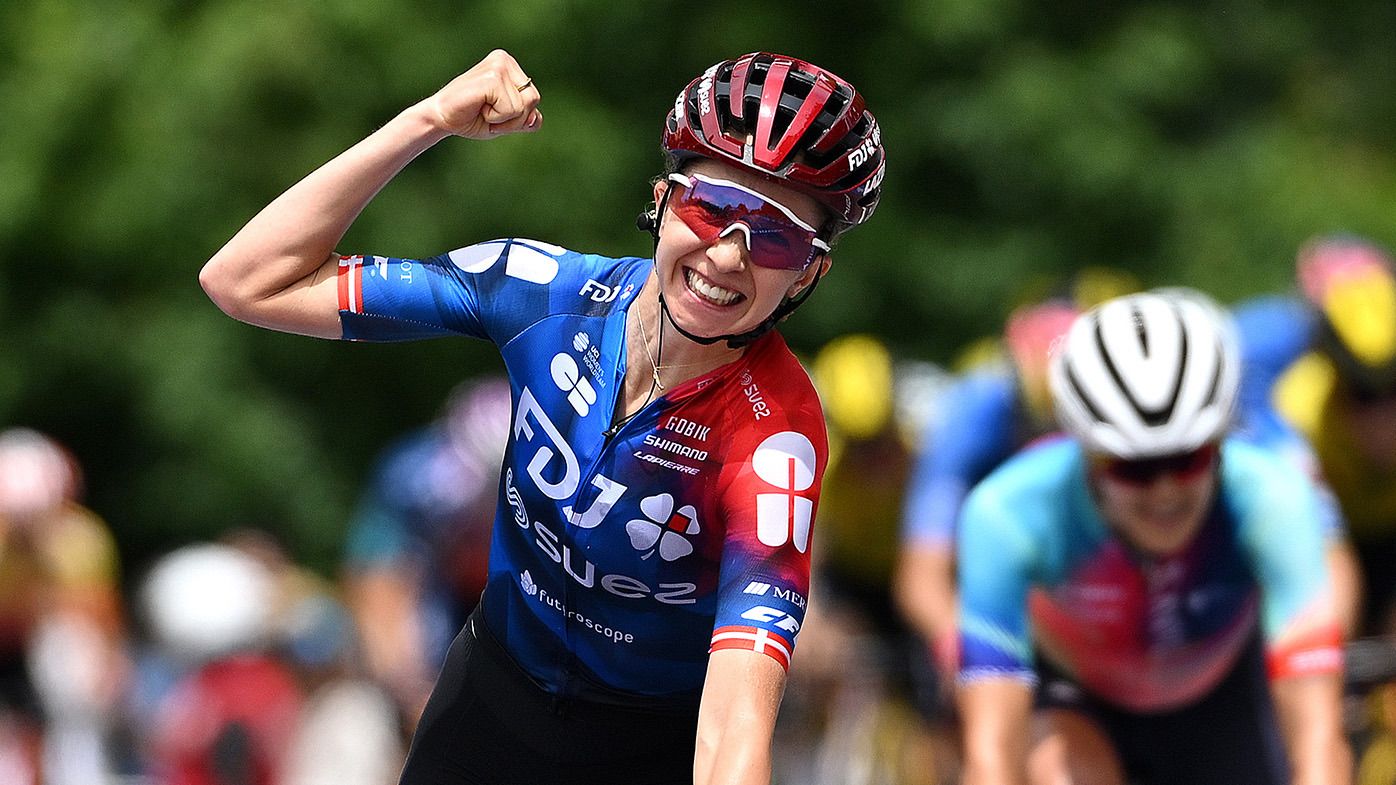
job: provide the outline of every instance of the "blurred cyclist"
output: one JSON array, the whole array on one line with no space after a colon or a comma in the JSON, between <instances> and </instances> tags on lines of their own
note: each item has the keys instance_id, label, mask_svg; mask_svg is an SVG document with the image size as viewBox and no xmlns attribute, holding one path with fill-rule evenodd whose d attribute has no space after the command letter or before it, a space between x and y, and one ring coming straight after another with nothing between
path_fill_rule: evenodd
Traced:
<instances>
[{"instance_id":1,"label":"blurred cyclist","mask_svg":"<svg viewBox=\"0 0 1396 785\"><path fill-rule=\"evenodd\" d=\"M450 652L409 751L403 782L767 782L772 735L792 650L808 601L810 535L828 448L822 414L809 379L773 327L806 299L831 265L832 240L871 216L880 197L885 157L877 123L852 85L827 70L794 58L758 52L715 64L681 91L664 121L665 172L649 190L655 202L638 223L655 238L654 258L610 258L519 238L480 243L425 260L338 255L334 249L363 207L416 156L451 135L481 140L540 129L539 89L513 57L499 50L295 185L258 214L203 267L200 283L224 310L255 325L329 338L396 340L454 335L492 340L507 366L515 409L492 540L488 589Z\"/></svg>"},{"instance_id":2,"label":"blurred cyclist","mask_svg":"<svg viewBox=\"0 0 1396 785\"><path fill-rule=\"evenodd\" d=\"M1248 375L1243 386L1245 422L1259 430L1280 432L1293 426L1309 441L1293 447L1331 487L1360 561L1361 588L1349 590L1363 607L1354 625L1359 633L1396 632L1392 603L1396 598L1396 571L1389 569L1396 552L1396 270L1389 255L1371 242L1348 234L1315 238L1302 247L1296 259L1301 298L1265 297L1239 307L1237 316L1247 353Z\"/></svg>"},{"instance_id":3,"label":"blurred cyclist","mask_svg":"<svg viewBox=\"0 0 1396 785\"><path fill-rule=\"evenodd\" d=\"M931 659L946 675L953 674L957 636L954 561L955 524L965 497L973 486L1024 445L1054 429L1047 382L1047 360L1050 344L1064 334L1079 311L1069 300L1053 299L1018 307L1008 319L1004 338L1011 364L994 363L972 370L948 391L920 445L921 453L910 479L903 514L901 552L896 571L895 590L901 612L933 652ZM946 708L939 705L949 694L927 668L921 708L934 715Z\"/></svg>"},{"instance_id":4,"label":"blurred cyclist","mask_svg":"<svg viewBox=\"0 0 1396 785\"><path fill-rule=\"evenodd\" d=\"M511 415L509 383L500 377L467 382L452 393L439 420L391 445L378 465L351 521L346 558L347 592L371 674L393 693L410 725L420 713L435 674L451 642L477 604L486 583L490 533L495 513L500 466L508 436Z\"/></svg>"},{"instance_id":5,"label":"blurred cyclist","mask_svg":"<svg viewBox=\"0 0 1396 785\"><path fill-rule=\"evenodd\" d=\"M1226 438L1238 386L1239 364L1233 331L1224 312L1198 294L1173 289L1112 300L1076 319L1051 365L1052 392L1059 417L1072 436L1031 447L992 474L968 497L959 530L962 650L961 695L969 785L1079 781L1152 784L1346 783L1348 758L1341 734L1339 634L1329 594L1314 489L1295 467L1259 448Z\"/></svg>"},{"instance_id":6,"label":"blurred cyclist","mask_svg":"<svg viewBox=\"0 0 1396 785\"><path fill-rule=\"evenodd\" d=\"M65 448L46 435L23 427L0 432L0 768L16 783L42 780L50 785L75 785L96 781L108 772L107 725L120 696L127 669L116 551L110 532L98 517L77 503L82 483L78 464Z\"/></svg>"},{"instance_id":7,"label":"blurred cyclist","mask_svg":"<svg viewBox=\"0 0 1396 785\"><path fill-rule=\"evenodd\" d=\"M956 757L951 739L931 739L911 711L911 681L906 654L914 636L904 625L891 597L891 577L897 554L900 511L916 431L902 428L906 385L918 384L916 405L934 407L936 375L918 365L895 363L885 344L868 334L851 334L831 340L817 354L810 368L830 426L830 457L821 497L813 590L820 600L802 625L802 667L792 673L785 710L781 717L778 781L844 782L850 785L875 782L932 783L948 773L941 759Z\"/></svg>"},{"instance_id":8,"label":"blurred cyclist","mask_svg":"<svg viewBox=\"0 0 1396 785\"><path fill-rule=\"evenodd\" d=\"M889 592L891 573L897 555L897 523L910 460L908 446L896 421L894 363L886 347L872 336L857 334L834 339L818 352L811 369L830 427L830 457L821 506L817 572L840 598L855 605L867 621L890 633L899 626Z\"/></svg>"}]
</instances>

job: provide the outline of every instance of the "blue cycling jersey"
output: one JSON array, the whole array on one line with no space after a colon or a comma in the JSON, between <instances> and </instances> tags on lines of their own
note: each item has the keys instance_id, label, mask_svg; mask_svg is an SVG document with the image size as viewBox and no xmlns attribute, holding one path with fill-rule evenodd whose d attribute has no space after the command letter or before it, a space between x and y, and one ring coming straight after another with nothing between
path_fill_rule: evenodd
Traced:
<instances>
[{"instance_id":1,"label":"blue cycling jersey","mask_svg":"<svg viewBox=\"0 0 1396 785\"><path fill-rule=\"evenodd\" d=\"M999 370L970 373L951 388L921 442L922 448L909 482L903 513L903 541L948 549L953 547L955 526L963 502L973 486L1021 447L1025 439L1019 426L1021 417L1017 382L1011 373Z\"/></svg>"},{"instance_id":2,"label":"blue cycling jersey","mask_svg":"<svg viewBox=\"0 0 1396 785\"><path fill-rule=\"evenodd\" d=\"M347 257L341 261L339 287L343 336L356 340L391 340L461 334L493 341L500 349L513 390L513 425L505 456L483 610L489 629L538 683L555 694L570 695L596 688L643 696L695 696L702 687L709 650L734 649L761 651L786 667L803 619L808 590L810 533L828 450L823 418L809 379L777 333L765 335L727 366L668 390L609 435L625 372L626 315L652 268L651 260L581 254L537 241L507 239L482 243L421 261L379 257Z\"/></svg>"},{"instance_id":3,"label":"blue cycling jersey","mask_svg":"<svg viewBox=\"0 0 1396 785\"><path fill-rule=\"evenodd\" d=\"M1275 452L1303 471L1314 483L1318 492L1318 515L1325 537L1330 540L1342 539L1346 526L1338 500L1325 480L1312 446L1296 428L1284 419L1275 404L1272 393L1277 381L1292 364L1312 348L1313 337L1318 323L1313 311L1297 298L1270 296L1243 302L1233 310L1241 354L1242 370L1234 432L1237 437Z\"/></svg>"},{"instance_id":4,"label":"blue cycling jersey","mask_svg":"<svg viewBox=\"0 0 1396 785\"><path fill-rule=\"evenodd\" d=\"M1229 439L1223 444L1216 500L1202 529L1178 554L1150 557L1130 547L1102 520L1091 492L1083 452L1074 440L1058 439L1021 452L980 484L967 500L960 523L958 546L963 680L1002 677L1032 680L1036 651L1098 696L1130 710L1155 711L1179 707L1205 694L1227 674L1259 624L1267 644L1273 676L1334 671L1340 661L1313 492L1295 468L1257 447Z\"/></svg>"},{"instance_id":5,"label":"blue cycling jersey","mask_svg":"<svg viewBox=\"0 0 1396 785\"><path fill-rule=\"evenodd\" d=\"M417 608L428 662L439 662L477 602L485 583L491 528L495 516L498 465L484 465L453 442L443 425L437 424L400 439L385 451L349 522L344 563L352 570L395 570L411 578L417 590Z\"/></svg>"}]
</instances>

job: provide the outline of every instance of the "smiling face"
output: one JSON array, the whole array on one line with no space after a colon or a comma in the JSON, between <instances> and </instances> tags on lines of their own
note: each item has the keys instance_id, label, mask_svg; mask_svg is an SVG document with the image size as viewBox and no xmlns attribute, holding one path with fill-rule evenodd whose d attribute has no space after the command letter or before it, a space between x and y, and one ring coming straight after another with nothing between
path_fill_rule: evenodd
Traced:
<instances>
[{"instance_id":1,"label":"smiling face","mask_svg":"<svg viewBox=\"0 0 1396 785\"><path fill-rule=\"evenodd\" d=\"M1204 471L1184 472L1164 472L1145 481L1127 481L1097 466L1091 470L1091 478L1102 517L1131 545L1153 555L1164 556L1175 554L1188 544L1202 527L1213 500L1217 483L1214 456Z\"/></svg>"},{"instance_id":2,"label":"smiling face","mask_svg":"<svg viewBox=\"0 0 1396 785\"><path fill-rule=\"evenodd\" d=\"M740 224L709 244L670 209L663 215L655 257L658 282L673 319L688 332L705 337L739 334L752 330L765 321L783 300L800 292L813 281L816 273L829 267L828 255L818 256L812 264L799 271L767 268L754 263L747 245L749 232ZM827 216L815 200L797 191L736 168L704 158L685 168L685 172L736 183L784 205L809 226L820 226ZM655 185L655 201L661 201L669 182L663 181Z\"/></svg>"}]
</instances>

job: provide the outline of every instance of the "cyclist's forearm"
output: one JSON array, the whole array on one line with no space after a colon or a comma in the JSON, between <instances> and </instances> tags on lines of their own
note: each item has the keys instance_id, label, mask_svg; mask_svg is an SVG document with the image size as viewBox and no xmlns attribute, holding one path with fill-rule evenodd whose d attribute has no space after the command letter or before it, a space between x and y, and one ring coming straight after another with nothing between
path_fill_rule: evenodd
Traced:
<instances>
[{"instance_id":1,"label":"cyclist's forearm","mask_svg":"<svg viewBox=\"0 0 1396 785\"><path fill-rule=\"evenodd\" d=\"M1274 682L1272 688L1292 767L1294 785L1335 785L1348 782L1350 777L1350 754L1342 734L1341 717L1341 689L1337 674L1320 674L1283 678Z\"/></svg>"},{"instance_id":2,"label":"cyclist's forearm","mask_svg":"<svg viewBox=\"0 0 1396 785\"><path fill-rule=\"evenodd\" d=\"M1344 539L1329 544L1326 550L1326 560L1328 565L1335 609L1345 639L1351 639L1356 632L1361 614L1361 569L1352 545Z\"/></svg>"},{"instance_id":3,"label":"cyclist's forearm","mask_svg":"<svg viewBox=\"0 0 1396 785\"><path fill-rule=\"evenodd\" d=\"M954 634L956 609L956 596L953 573L953 554L949 549L941 550L912 546L904 552L897 569L894 589L897 602L906 619L916 631L929 641L935 641L945 636Z\"/></svg>"},{"instance_id":4,"label":"cyclist's forearm","mask_svg":"<svg viewBox=\"0 0 1396 785\"><path fill-rule=\"evenodd\" d=\"M728 650L711 654L699 712L694 767L694 780L697 785L770 785L772 766L770 753L776 719L786 680L785 671L772 659L756 652Z\"/></svg>"},{"instance_id":5,"label":"cyclist's forearm","mask_svg":"<svg viewBox=\"0 0 1396 785\"><path fill-rule=\"evenodd\" d=\"M1024 683L1007 680L986 680L968 683L960 690L959 703L962 717L965 765L963 782L967 785L1023 785L1027 780L1027 761L1032 692Z\"/></svg>"}]
</instances>

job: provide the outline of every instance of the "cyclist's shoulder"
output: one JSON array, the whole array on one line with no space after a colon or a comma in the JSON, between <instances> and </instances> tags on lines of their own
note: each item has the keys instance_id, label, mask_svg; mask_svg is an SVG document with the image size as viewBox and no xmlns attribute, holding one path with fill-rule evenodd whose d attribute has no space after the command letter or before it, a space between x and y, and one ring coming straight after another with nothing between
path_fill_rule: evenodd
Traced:
<instances>
[{"instance_id":1,"label":"cyclist's shoulder","mask_svg":"<svg viewBox=\"0 0 1396 785\"><path fill-rule=\"evenodd\" d=\"M1018 389L1015 377L1010 369L1005 366L996 365L977 368L964 374L952 384L948 392L947 405L965 408L983 408L990 409L1012 407L1018 396Z\"/></svg>"},{"instance_id":2,"label":"cyclist's shoulder","mask_svg":"<svg viewBox=\"0 0 1396 785\"><path fill-rule=\"evenodd\" d=\"M1312 493L1312 481L1291 461L1287 460L1273 448L1236 437L1229 437L1223 441L1219 474L1221 492L1239 503L1243 513L1261 501L1272 502L1278 499L1292 500Z\"/></svg>"},{"instance_id":3,"label":"cyclist's shoulder","mask_svg":"<svg viewBox=\"0 0 1396 785\"><path fill-rule=\"evenodd\" d=\"M819 397L811 377L779 333L773 331L757 340L739 363L736 387L733 391L737 396L750 399L753 384L760 391L768 394L771 406L784 417L802 419L817 418L822 426L823 415Z\"/></svg>"},{"instance_id":4,"label":"cyclist's shoulder","mask_svg":"<svg viewBox=\"0 0 1396 785\"><path fill-rule=\"evenodd\" d=\"M1254 298L1239 303L1231 310L1243 355L1247 361L1290 360L1307 349L1313 338L1317 322L1313 309L1297 296L1271 295Z\"/></svg>"},{"instance_id":5,"label":"cyclist's shoulder","mask_svg":"<svg viewBox=\"0 0 1396 785\"><path fill-rule=\"evenodd\" d=\"M1061 508L1059 501L1074 491L1074 486L1084 484L1083 462L1084 458L1079 442L1064 436L1052 435L1032 444L1017 453L987 476L971 493L967 505L980 513L998 513L1021 519L1040 518L1045 513Z\"/></svg>"},{"instance_id":6,"label":"cyclist's shoulder","mask_svg":"<svg viewBox=\"0 0 1396 785\"><path fill-rule=\"evenodd\" d=\"M720 439L732 453L730 457L739 461L742 453L773 449L808 461L811 471L820 471L828 462L828 435L821 404L810 377L778 333L772 332L759 339L729 370L712 378L701 408L721 430Z\"/></svg>"},{"instance_id":7,"label":"cyclist's shoulder","mask_svg":"<svg viewBox=\"0 0 1396 785\"><path fill-rule=\"evenodd\" d=\"M1268 447L1234 435L1229 435L1221 442L1221 478L1224 485L1234 484L1254 478L1266 478L1274 476L1278 472L1284 472L1292 468Z\"/></svg>"},{"instance_id":8,"label":"cyclist's shoulder","mask_svg":"<svg viewBox=\"0 0 1396 785\"><path fill-rule=\"evenodd\" d=\"M650 260L638 257L613 257L601 254L577 251L556 244L529 238L509 237L480 242L447 252L438 258L469 274L492 274L503 280L539 285L561 292L575 287L577 296L589 302L610 302L621 296L623 289L611 290L611 286L631 282L638 276L642 279L651 266Z\"/></svg>"},{"instance_id":9,"label":"cyclist's shoulder","mask_svg":"<svg viewBox=\"0 0 1396 785\"><path fill-rule=\"evenodd\" d=\"M1001 369L982 369L971 372L953 382L935 416L930 420L922 449L925 453L1003 453L1000 458L1007 456L1017 445L1011 444L1012 426L1018 410L1019 389L1011 373Z\"/></svg>"}]
</instances>

